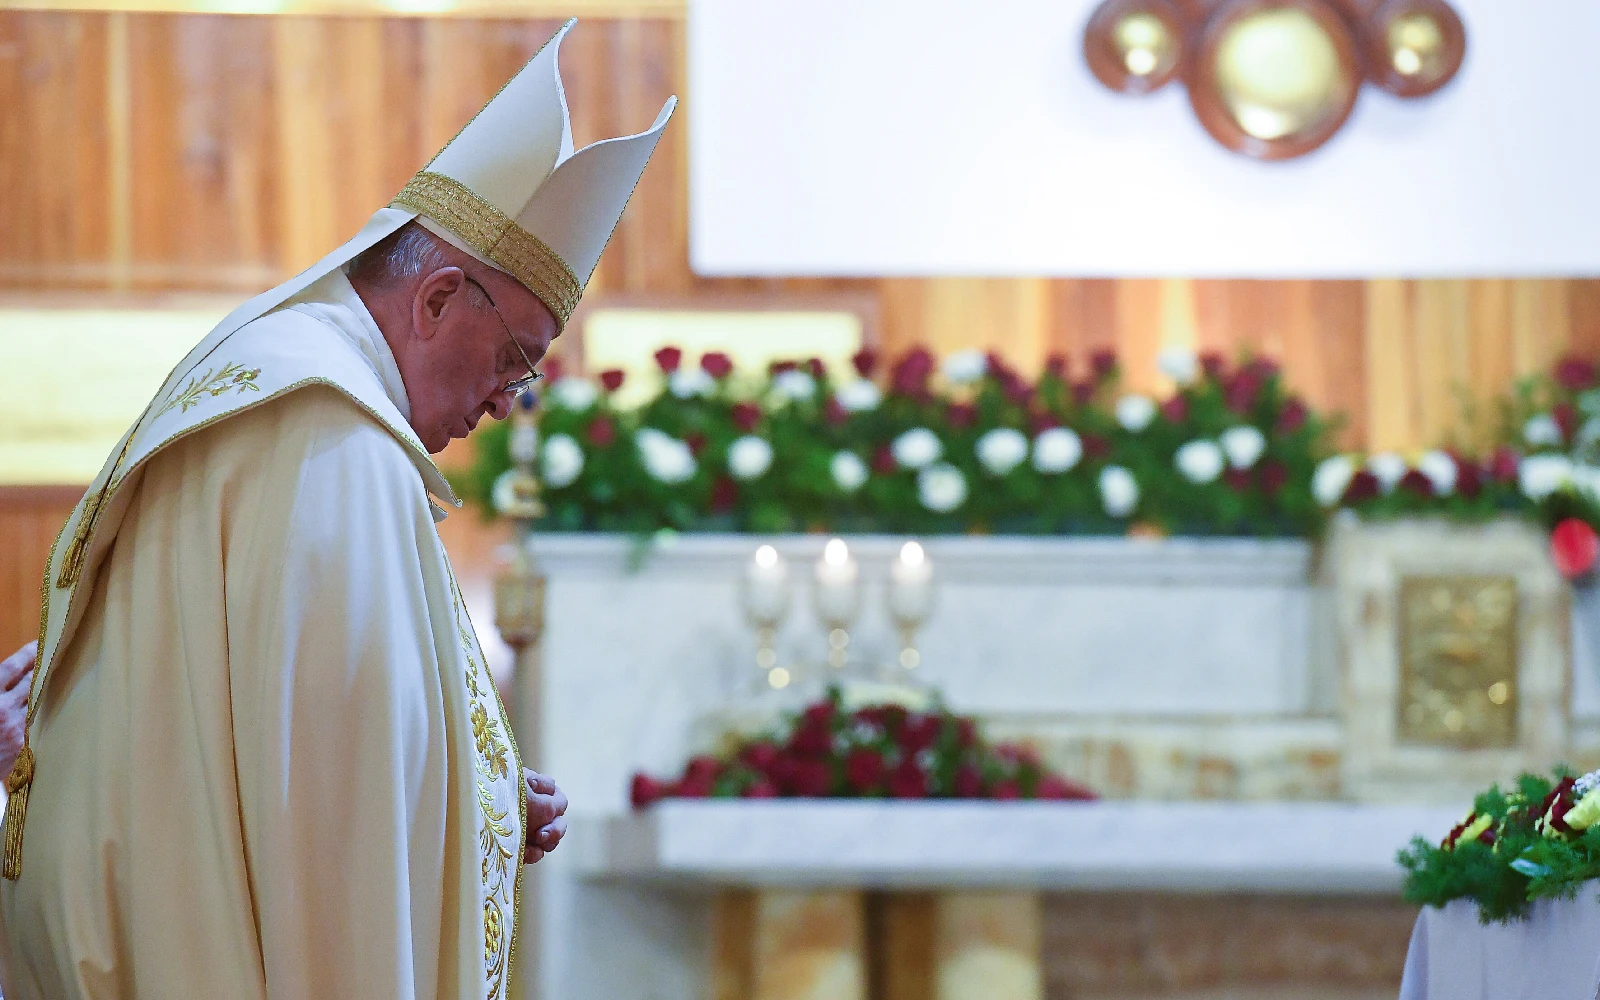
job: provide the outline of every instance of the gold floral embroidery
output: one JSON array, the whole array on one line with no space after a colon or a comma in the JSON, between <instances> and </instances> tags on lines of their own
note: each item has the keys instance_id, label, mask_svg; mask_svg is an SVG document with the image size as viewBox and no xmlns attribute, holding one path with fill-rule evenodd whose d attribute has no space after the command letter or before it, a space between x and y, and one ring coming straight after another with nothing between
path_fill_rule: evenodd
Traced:
<instances>
[{"instance_id":1,"label":"gold floral embroidery","mask_svg":"<svg viewBox=\"0 0 1600 1000\"><path fill-rule=\"evenodd\" d=\"M220 369L208 369L201 375L193 376L185 387L170 398L155 416L160 417L175 407L181 407L180 412L186 412L201 401L201 397L208 394L214 398L229 392L261 391L255 383L260 374L260 368L246 369L239 363L228 363Z\"/></svg>"},{"instance_id":2,"label":"gold floral embroidery","mask_svg":"<svg viewBox=\"0 0 1600 1000\"><path fill-rule=\"evenodd\" d=\"M473 703L470 710L475 756L474 766L480 812L478 835L484 903L484 933L486 994L489 1000L502 1000L506 993L516 936L515 917L520 885L520 857L522 850L522 817L501 806L496 791L512 781L518 782L516 793L505 792L504 798L517 802L517 809L524 809L520 762L508 731L502 739L503 713L475 636L465 618L460 592L452 580L455 618L466 667L463 678Z\"/></svg>"}]
</instances>

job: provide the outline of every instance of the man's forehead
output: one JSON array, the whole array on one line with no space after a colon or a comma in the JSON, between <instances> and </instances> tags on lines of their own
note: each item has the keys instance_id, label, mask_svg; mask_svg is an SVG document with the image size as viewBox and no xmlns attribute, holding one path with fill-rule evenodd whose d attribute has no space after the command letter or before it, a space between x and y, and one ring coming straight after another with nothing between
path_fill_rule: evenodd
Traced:
<instances>
[{"instance_id":1,"label":"man's forehead","mask_svg":"<svg viewBox=\"0 0 1600 1000\"><path fill-rule=\"evenodd\" d=\"M559 327L552 313L540 298L514 278L494 268L495 286L492 294L517 335L535 338L553 337L559 333Z\"/></svg>"}]
</instances>

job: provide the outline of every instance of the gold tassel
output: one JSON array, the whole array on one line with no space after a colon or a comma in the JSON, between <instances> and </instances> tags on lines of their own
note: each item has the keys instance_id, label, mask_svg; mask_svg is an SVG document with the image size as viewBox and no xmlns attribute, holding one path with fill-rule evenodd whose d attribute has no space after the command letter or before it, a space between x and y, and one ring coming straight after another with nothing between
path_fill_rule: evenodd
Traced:
<instances>
[{"instance_id":1,"label":"gold tassel","mask_svg":"<svg viewBox=\"0 0 1600 1000\"><path fill-rule=\"evenodd\" d=\"M19 879L21 872L21 855L24 826L29 794L34 773L34 754L25 743L7 780L9 796L4 819L4 840L3 857L0 861L0 877L13 881Z\"/></svg>"},{"instance_id":2,"label":"gold tassel","mask_svg":"<svg viewBox=\"0 0 1600 1000\"><path fill-rule=\"evenodd\" d=\"M75 533L63 558L61 567L56 580L56 588L61 589L72 587L80 577L87 549L88 528L92 523L93 517L86 517L84 524Z\"/></svg>"}]
</instances>

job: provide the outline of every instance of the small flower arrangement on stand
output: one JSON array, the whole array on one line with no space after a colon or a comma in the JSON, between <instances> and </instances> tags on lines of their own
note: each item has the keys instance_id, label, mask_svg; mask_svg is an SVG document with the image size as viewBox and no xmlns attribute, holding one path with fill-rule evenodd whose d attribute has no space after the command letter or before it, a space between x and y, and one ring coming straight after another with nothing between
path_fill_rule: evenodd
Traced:
<instances>
[{"instance_id":1,"label":"small flower arrangement on stand","mask_svg":"<svg viewBox=\"0 0 1600 1000\"><path fill-rule=\"evenodd\" d=\"M631 799L635 808L644 808L665 798L922 798L1094 800L1093 792L1046 769L1028 747L986 740L976 720L937 707L919 713L894 704L847 709L837 689L788 719L777 730L752 737L735 737L723 753L692 758L679 777L662 780L640 773L632 778Z\"/></svg>"},{"instance_id":2,"label":"small flower arrangement on stand","mask_svg":"<svg viewBox=\"0 0 1600 1000\"><path fill-rule=\"evenodd\" d=\"M1525 773L1509 792L1495 786L1477 797L1469 814L1437 846L1419 837L1398 856L1407 873L1404 892L1407 902L1440 907L1454 899L1473 899L1483 923L1525 918L1535 900L1543 898L1572 898L1590 881L1600 877L1600 770L1578 778L1560 771L1552 779Z\"/></svg>"},{"instance_id":3,"label":"small flower arrangement on stand","mask_svg":"<svg viewBox=\"0 0 1600 1000\"><path fill-rule=\"evenodd\" d=\"M1075 372L1064 357L1052 357L1037 378L1027 378L992 352L961 351L939 363L929 351L916 347L888 366L873 350L859 352L842 378L817 360L775 363L767 373L739 372L725 354L707 353L693 366L680 350L667 347L656 354L661 389L642 406L626 410L613 403L624 373L605 371L593 379L548 369L552 384L540 417L541 452L537 468L548 513L537 527L557 531L679 531L1105 534L1308 536L1319 530L1324 513L1311 494L1312 471L1327 451L1328 424L1284 388L1278 366L1261 357L1230 365L1219 356L1165 350L1159 364L1177 387L1165 400L1120 390L1116 355L1099 351ZM466 496L483 501L508 466L503 428L489 424L477 433L478 465L461 485Z\"/></svg>"}]
</instances>

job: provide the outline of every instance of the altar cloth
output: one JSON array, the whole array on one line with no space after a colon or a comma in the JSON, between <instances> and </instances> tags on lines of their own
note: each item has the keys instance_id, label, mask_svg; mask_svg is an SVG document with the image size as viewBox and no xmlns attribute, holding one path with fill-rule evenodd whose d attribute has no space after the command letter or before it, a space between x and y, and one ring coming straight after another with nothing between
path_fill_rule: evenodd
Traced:
<instances>
[{"instance_id":1,"label":"altar cloth","mask_svg":"<svg viewBox=\"0 0 1600 1000\"><path fill-rule=\"evenodd\" d=\"M1484 925L1479 922L1476 904L1469 900L1456 900L1442 908L1424 907L1414 927L1400 990L1400 1000L1595 1000L1600 994L1600 893L1588 887L1575 899L1537 901L1526 921Z\"/></svg>"}]
</instances>

